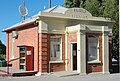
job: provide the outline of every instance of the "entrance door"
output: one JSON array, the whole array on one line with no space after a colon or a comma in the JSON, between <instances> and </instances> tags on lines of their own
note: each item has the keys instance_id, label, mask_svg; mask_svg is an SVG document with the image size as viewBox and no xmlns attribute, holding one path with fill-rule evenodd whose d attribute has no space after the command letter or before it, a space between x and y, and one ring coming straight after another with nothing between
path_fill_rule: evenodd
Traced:
<instances>
[{"instance_id":1,"label":"entrance door","mask_svg":"<svg viewBox=\"0 0 120 81\"><path fill-rule=\"evenodd\" d=\"M34 60L33 55L33 47L26 47L26 71L29 71L34 70L34 61L33 58Z\"/></svg>"},{"instance_id":2,"label":"entrance door","mask_svg":"<svg viewBox=\"0 0 120 81\"><path fill-rule=\"evenodd\" d=\"M73 70L77 70L77 43L74 43L72 46L72 51L73 63Z\"/></svg>"}]
</instances>

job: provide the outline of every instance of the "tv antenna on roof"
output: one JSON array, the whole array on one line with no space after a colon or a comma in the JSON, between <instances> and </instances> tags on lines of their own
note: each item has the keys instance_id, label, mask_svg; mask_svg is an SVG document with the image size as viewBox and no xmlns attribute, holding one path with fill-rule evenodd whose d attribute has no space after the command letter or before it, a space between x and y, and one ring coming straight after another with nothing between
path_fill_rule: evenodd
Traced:
<instances>
[{"instance_id":1,"label":"tv antenna on roof","mask_svg":"<svg viewBox=\"0 0 120 81\"><path fill-rule=\"evenodd\" d=\"M23 1L21 5L19 7L19 11L21 15L21 16L23 19L24 20L25 20L25 16L29 15L28 14L28 10L25 5L25 1Z\"/></svg>"},{"instance_id":2,"label":"tv antenna on roof","mask_svg":"<svg viewBox=\"0 0 120 81\"><path fill-rule=\"evenodd\" d=\"M48 0L49 4L48 2L49 5L49 8L51 8L51 0Z\"/></svg>"}]
</instances>

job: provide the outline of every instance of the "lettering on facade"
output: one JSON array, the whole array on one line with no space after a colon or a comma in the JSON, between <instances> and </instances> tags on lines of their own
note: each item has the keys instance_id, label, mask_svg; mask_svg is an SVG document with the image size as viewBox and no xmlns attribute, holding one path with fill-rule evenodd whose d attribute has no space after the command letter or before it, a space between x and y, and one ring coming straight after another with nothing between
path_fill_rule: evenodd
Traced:
<instances>
[{"instance_id":1,"label":"lettering on facade","mask_svg":"<svg viewBox=\"0 0 120 81\"><path fill-rule=\"evenodd\" d=\"M75 13L76 12L86 13L86 10L80 9L73 9Z\"/></svg>"},{"instance_id":2,"label":"lettering on facade","mask_svg":"<svg viewBox=\"0 0 120 81\"><path fill-rule=\"evenodd\" d=\"M65 13L65 15L73 18L79 18L86 19L92 17L91 13L90 13L86 10L82 8L74 8L67 10Z\"/></svg>"}]
</instances>

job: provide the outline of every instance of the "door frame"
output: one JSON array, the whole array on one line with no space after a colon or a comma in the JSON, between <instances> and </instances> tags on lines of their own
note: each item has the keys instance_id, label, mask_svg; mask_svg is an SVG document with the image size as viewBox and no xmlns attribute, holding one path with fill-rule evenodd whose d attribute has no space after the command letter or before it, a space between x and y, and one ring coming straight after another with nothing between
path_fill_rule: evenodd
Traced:
<instances>
[{"instance_id":1,"label":"door frame","mask_svg":"<svg viewBox=\"0 0 120 81\"><path fill-rule=\"evenodd\" d=\"M71 66L71 71L76 71L74 70L73 69L73 53L72 55L73 51L73 44L77 44L77 42L71 42L70 47L70 54L71 64L70 62Z\"/></svg>"}]
</instances>

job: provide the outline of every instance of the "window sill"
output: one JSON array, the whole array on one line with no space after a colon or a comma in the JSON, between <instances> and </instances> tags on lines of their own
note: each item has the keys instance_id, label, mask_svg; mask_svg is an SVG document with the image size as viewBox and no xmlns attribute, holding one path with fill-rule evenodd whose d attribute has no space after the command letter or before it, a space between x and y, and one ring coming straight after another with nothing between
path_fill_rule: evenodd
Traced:
<instances>
[{"instance_id":1,"label":"window sill","mask_svg":"<svg viewBox=\"0 0 120 81\"><path fill-rule=\"evenodd\" d=\"M63 60L58 60L56 61L51 61L48 63L63 63Z\"/></svg>"},{"instance_id":2,"label":"window sill","mask_svg":"<svg viewBox=\"0 0 120 81\"><path fill-rule=\"evenodd\" d=\"M88 62L88 64L97 64L102 62L100 61L92 61Z\"/></svg>"}]
</instances>

